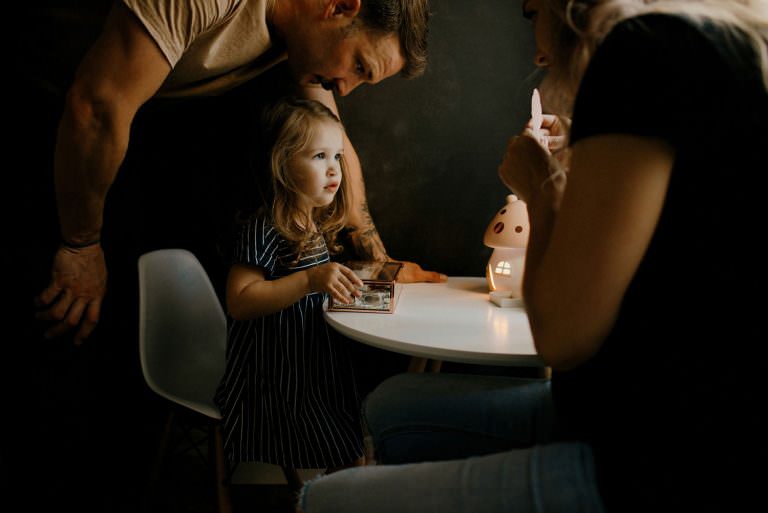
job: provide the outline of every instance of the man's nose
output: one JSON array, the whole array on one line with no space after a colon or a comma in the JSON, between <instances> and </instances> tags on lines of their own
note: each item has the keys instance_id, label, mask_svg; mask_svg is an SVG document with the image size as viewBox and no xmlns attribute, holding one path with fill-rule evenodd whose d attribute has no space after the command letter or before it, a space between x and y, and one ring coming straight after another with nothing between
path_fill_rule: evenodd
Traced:
<instances>
[{"instance_id":1,"label":"man's nose","mask_svg":"<svg viewBox=\"0 0 768 513\"><path fill-rule=\"evenodd\" d=\"M346 78L344 79L335 79L335 88L342 97L347 95L361 84L364 82L358 78Z\"/></svg>"},{"instance_id":2,"label":"man's nose","mask_svg":"<svg viewBox=\"0 0 768 513\"><path fill-rule=\"evenodd\" d=\"M535 66L542 68L545 68L549 66L549 60L547 56L543 53L539 51L537 51L534 57L534 62Z\"/></svg>"}]
</instances>

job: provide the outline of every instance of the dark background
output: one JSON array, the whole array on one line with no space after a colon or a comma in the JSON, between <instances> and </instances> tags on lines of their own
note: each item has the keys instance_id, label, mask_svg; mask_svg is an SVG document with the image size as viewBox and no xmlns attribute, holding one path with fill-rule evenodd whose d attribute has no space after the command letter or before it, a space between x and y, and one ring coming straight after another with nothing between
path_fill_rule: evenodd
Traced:
<instances>
[{"instance_id":1,"label":"dark background","mask_svg":"<svg viewBox=\"0 0 768 513\"><path fill-rule=\"evenodd\" d=\"M533 43L529 24L521 16L521 2L510 0L463 2L455 0L432 1L429 66L424 76L411 80L392 78L373 87L363 87L338 101L345 124L363 164L370 207L383 241L392 256L417 262L425 267L453 275L482 276L490 250L482 245L482 232L509 192L498 179L497 171L508 137L519 132L528 118L530 93L535 84L532 65Z\"/></svg>"},{"instance_id":2,"label":"dark background","mask_svg":"<svg viewBox=\"0 0 768 513\"><path fill-rule=\"evenodd\" d=\"M371 212L390 255L451 275L482 275L490 250L482 245L482 232L507 193L496 173L508 137L520 131L528 116L530 92L537 82L532 63L533 45L529 24L522 19L520 2L513 0L484 0L480 2L433 0L428 69L424 76L409 81L395 76L373 87L364 85L345 98L337 98L341 115L362 162ZM110 205L116 207L128 187L134 188L128 201L134 206L145 205L138 212L131 206L109 218L113 226L128 218L132 224L144 221L136 236L159 245L176 244L185 215L191 225L201 213L188 211L190 204L205 211L206 195L227 185L214 176L229 172L226 165L237 151L232 133L248 123L247 90L251 85L217 99L198 99L180 102L151 102L140 113L134 126L127 170L133 162L146 177L137 185L122 173L111 192ZM99 22L111 3L105 0L46 0L30 8L16 54L31 56L22 63L25 74L60 95L82 53L98 31ZM162 215L150 215L147 210L168 209L174 224L155 224ZM169 191L164 184L183 188L178 192ZM167 205L148 205L155 199Z\"/></svg>"},{"instance_id":3,"label":"dark background","mask_svg":"<svg viewBox=\"0 0 768 513\"><path fill-rule=\"evenodd\" d=\"M226 272L227 232L235 203L247 189L246 163L255 144L251 129L260 104L274 93L282 68L222 96L179 100L153 99L139 111L132 128L129 152L108 197L103 238L109 273L109 287L98 329L85 345L75 349L69 337L43 341L44 325L34 319L32 299L49 281L50 261L59 240L53 191L52 164L56 130L65 91L79 60L97 34L111 2L103 0L42 0L9 14L10 42L5 56L9 66L4 113L8 113L0 216L4 241L0 255L8 303L3 310L3 389L12 391L6 408L16 420L3 426L4 445L0 473L4 483L39 474L38 464L46 464L45 481L34 484L41 489L11 488L26 498L38 498L47 506L70 503L100 511L120 510L115 497L130 497L135 486L141 486L161 423L165 405L145 386L138 361L138 256L153 249L179 247L193 251L206 267L216 287L222 291ZM374 87L364 86L338 101L341 115L362 162L371 213L390 255L450 275L482 276L491 250L482 245L483 230L508 193L496 174L508 137L519 132L529 116L529 95L538 82L532 63L534 41L517 0L432 0L429 67L425 75L412 81L393 77ZM355 355L363 395L384 378L406 369L407 357L356 344ZM119 457L120 465L109 475L98 470L111 457ZM83 493L96 494L83 504Z\"/></svg>"}]
</instances>

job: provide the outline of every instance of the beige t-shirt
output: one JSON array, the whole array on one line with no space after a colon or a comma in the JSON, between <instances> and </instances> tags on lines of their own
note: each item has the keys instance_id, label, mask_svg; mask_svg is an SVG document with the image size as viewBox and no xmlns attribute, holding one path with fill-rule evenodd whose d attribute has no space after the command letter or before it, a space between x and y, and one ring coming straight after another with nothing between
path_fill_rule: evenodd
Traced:
<instances>
[{"instance_id":1,"label":"beige t-shirt","mask_svg":"<svg viewBox=\"0 0 768 513\"><path fill-rule=\"evenodd\" d=\"M224 91L255 77L286 58L285 48L273 45L266 23L266 0L122 0L143 24L171 65L172 71L159 91L158 96L174 96L213 95Z\"/></svg>"}]
</instances>

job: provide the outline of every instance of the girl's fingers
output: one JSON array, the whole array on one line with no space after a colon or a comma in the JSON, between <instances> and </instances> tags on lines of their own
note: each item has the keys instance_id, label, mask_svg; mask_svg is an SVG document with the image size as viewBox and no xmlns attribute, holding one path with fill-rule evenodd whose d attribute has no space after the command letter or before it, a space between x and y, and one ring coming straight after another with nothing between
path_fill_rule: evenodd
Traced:
<instances>
[{"instance_id":1,"label":"girl's fingers","mask_svg":"<svg viewBox=\"0 0 768 513\"><path fill-rule=\"evenodd\" d=\"M354 297L343 285L339 284L333 288L333 294L335 298L342 303L348 304L354 302Z\"/></svg>"},{"instance_id":2,"label":"girl's fingers","mask_svg":"<svg viewBox=\"0 0 768 513\"><path fill-rule=\"evenodd\" d=\"M364 285L362 281L352 270L345 266L341 266L340 269L342 275L347 281L353 289L358 289Z\"/></svg>"}]
</instances>

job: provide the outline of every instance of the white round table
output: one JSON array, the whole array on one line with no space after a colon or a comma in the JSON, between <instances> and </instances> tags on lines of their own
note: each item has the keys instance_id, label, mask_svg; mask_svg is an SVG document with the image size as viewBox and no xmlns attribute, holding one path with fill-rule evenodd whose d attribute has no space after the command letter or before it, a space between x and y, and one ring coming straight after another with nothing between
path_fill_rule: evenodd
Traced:
<instances>
[{"instance_id":1,"label":"white round table","mask_svg":"<svg viewBox=\"0 0 768 513\"><path fill-rule=\"evenodd\" d=\"M446 283L414 283L397 285L399 295L394 313L325 312L325 318L332 327L351 339L382 349L406 354L420 358L486 365L511 366L543 366L535 350L526 312L522 307L498 307L490 301L485 277L450 277Z\"/></svg>"}]
</instances>

